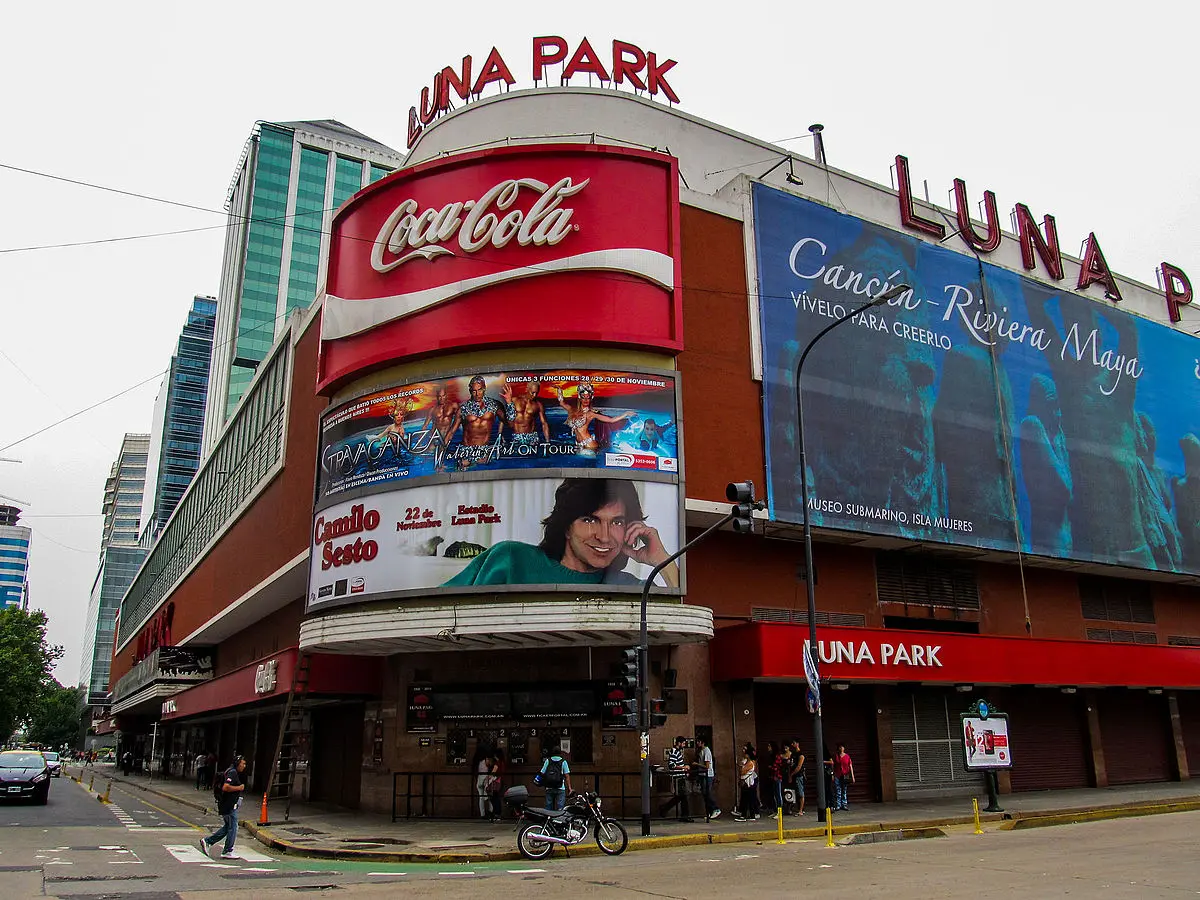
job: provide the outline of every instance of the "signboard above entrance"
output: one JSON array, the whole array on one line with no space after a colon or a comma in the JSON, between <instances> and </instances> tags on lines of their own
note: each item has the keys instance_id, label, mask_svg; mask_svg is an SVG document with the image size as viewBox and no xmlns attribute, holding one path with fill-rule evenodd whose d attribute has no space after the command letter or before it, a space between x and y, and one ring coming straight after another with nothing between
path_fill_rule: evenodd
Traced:
<instances>
[{"instance_id":1,"label":"signboard above entrance","mask_svg":"<svg viewBox=\"0 0 1200 900\"><path fill-rule=\"evenodd\" d=\"M532 40L532 79L535 85L544 79L549 85L553 67L563 65L558 77L563 85L578 76L587 76L589 84L618 87L627 83L631 89L657 97L660 93L671 103L679 103L679 98L666 78L667 73L678 63L670 59L659 59L655 52L643 50L634 44L618 40L612 40L611 51L601 43L599 52L585 37L574 48L560 36L540 36ZM472 55L464 56L458 66L447 66L434 74L431 84L422 88L418 102L409 110L407 147L412 149L424 128L453 107L455 101L465 102L478 98L492 84L501 85L505 91L517 83L509 66L496 47L492 47L483 63L476 68Z\"/></svg>"}]
</instances>

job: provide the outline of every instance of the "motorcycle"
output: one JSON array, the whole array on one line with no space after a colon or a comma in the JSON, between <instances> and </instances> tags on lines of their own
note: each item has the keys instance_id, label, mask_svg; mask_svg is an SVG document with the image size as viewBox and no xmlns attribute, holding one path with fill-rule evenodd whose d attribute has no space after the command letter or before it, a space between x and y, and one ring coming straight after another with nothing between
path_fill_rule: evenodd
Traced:
<instances>
[{"instance_id":1,"label":"motorcycle","mask_svg":"<svg viewBox=\"0 0 1200 900\"><path fill-rule=\"evenodd\" d=\"M587 838L590 829L600 850L607 855L620 855L628 846L628 834L621 823L602 814L602 800L593 792L573 792L568 798L564 809L557 811L529 806L529 791L523 784L507 789L503 796L506 805L518 815L517 849L526 859L537 860L547 858L557 844L567 847L582 843Z\"/></svg>"}]
</instances>

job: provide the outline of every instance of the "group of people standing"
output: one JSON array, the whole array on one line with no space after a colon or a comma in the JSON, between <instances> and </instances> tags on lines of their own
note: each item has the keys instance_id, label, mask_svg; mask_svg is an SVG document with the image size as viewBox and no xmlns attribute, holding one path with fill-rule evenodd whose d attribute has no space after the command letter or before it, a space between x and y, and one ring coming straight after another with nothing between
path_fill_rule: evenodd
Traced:
<instances>
[{"instance_id":1,"label":"group of people standing","mask_svg":"<svg viewBox=\"0 0 1200 900\"><path fill-rule=\"evenodd\" d=\"M761 818L764 799L769 813L775 816L789 815L800 816L804 814L807 788L806 759L798 741L793 739L778 749L772 740L767 743L761 764L756 747L749 742L744 746L739 766L739 805L732 818L739 821L752 821ZM832 755L826 750L823 766L827 787L826 796L832 810L848 810L848 788L855 780L853 762L841 743Z\"/></svg>"}]
</instances>

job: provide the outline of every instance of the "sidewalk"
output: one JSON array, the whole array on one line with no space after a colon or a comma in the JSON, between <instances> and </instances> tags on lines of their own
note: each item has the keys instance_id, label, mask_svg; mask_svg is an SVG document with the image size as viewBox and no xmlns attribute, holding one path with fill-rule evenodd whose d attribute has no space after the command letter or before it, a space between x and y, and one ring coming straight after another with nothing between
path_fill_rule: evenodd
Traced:
<instances>
[{"instance_id":1,"label":"sidewalk","mask_svg":"<svg viewBox=\"0 0 1200 900\"><path fill-rule=\"evenodd\" d=\"M388 862L468 862L519 859L513 820L492 824L480 820L402 819L317 804L293 803L289 820L282 821L283 803L271 804L271 825L258 826L260 805L248 796L241 809L241 826L269 848L301 856ZM985 830L1003 830L1125 816L1144 815L1200 809L1200 784L1170 782L1122 787L1009 794L999 798L1004 813L979 814ZM834 836L839 837L860 833L971 826L973 815L970 798L904 800L887 804L862 804L833 816ZM653 835L641 838L639 821L626 820L630 851L705 844L777 839L777 821L768 815L755 822L735 822L726 813L707 825L701 818L690 824L669 820L653 820ZM174 801L206 815L200 823L214 818L211 792L194 790L194 783L157 776L152 784L147 775L122 776L114 765L96 765L98 791L109 778ZM802 817L784 817L786 839L824 839L824 829L811 809ZM575 857L599 852L593 841L587 841L569 850ZM78 775L78 766L69 766L70 774Z\"/></svg>"}]
</instances>

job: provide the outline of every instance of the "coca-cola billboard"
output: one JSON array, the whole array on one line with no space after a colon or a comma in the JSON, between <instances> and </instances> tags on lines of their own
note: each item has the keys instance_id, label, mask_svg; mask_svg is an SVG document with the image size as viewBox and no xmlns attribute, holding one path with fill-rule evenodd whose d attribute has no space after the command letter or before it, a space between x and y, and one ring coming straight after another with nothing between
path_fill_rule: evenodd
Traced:
<instances>
[{"instance_id":1,"label":"coca-cola billboard","mask_svg":"<svg viewBox=\"0 0 1200 900\"><path fill-rule=\"evenodd\" d=\"M499 148L438 160L401 171L366 188L344 206L334 220L322 324L321 389L353 373L412 356L502 344L602 344L653 348L677 353L682 347L678 237L678 177L675 159L662 153L592 145L540 145Z\"/></svg>"}]
</instances>

